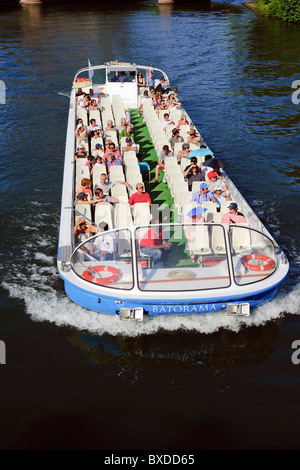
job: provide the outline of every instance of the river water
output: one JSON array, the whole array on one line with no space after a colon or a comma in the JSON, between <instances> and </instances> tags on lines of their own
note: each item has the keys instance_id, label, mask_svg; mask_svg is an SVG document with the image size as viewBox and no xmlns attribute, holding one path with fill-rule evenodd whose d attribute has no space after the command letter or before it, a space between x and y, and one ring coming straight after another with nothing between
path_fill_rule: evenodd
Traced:
<instances>
[{"instance_id":1,"label":"river water","mask_svg":"<svg viewBox=\"0 0 300 470\"><path fill-rule=\"evenodd\" d=\"M237 2L233 3L213 3L207 7L158 5L148 2L111 8L86 4L75 5L12 6L0 12L0 78L5 87L5 103L1 102L1 202L0 299L1 305L0 338L6 345L6 364L0 365L1 448L52 449L266 449L299 448L299 366L292 359L292 343L300 337L300 273L299 208L300 170L299 105L292 102L292 83L298 79L300 27L254 13ZM71 82L77 69L86 66L88 58L94 65L115 59L153 65L165 70L190 116L212 149L230 164L229 175L285 251L290 261L290 271L275 300L253 312L250 318L230 318L220 315L153 319L149 324L131 325L87 311L68 301L56 269L56 261L65 136Z\"/></svg>"}]
</instances>

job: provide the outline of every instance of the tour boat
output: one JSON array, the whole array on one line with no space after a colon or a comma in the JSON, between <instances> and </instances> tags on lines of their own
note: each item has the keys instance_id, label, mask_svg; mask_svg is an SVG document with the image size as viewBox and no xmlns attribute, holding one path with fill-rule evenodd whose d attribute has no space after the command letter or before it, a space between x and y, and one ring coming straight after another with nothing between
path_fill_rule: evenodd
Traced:
<instances>
[{"instance_id":1,"label":"tour boat","mask_svg":"<svg viewBox=\"0 0 300 470\"><path fill-rule=\"evenodd\" d=\"M243 197L228 175L225 166L220 163L217 181L225 191L225 200L196 201L193 195L203 189L203 181L194 181L190 187L183 173L191 162L191 156L197 156L197 164L202 163L202 168L209 191L213 191L208 173L217 171L209 165L209 159L216 159L214 153L205 142L190 142L190 153L179 158L178 152L182 150L182 142L175 142L172 155L166 157L164 169L159 171L158 183L154 184L154 174L162 148L167 145L181 117L185 116L185 123L179 127L180 135L186 144L191 132L201 135L178 99L166 73L158 68L115 61L95 66L90 64L76 73L72 84L66 140L58 253L58 271L63 280L66 294L74 303L100 314L117 315L121 319L141 321L157 315L191 315L221 313L228 315L249 315L253 309L273 299L289 269L287 257ZM94 165L92 174L86 157L74 156L80 146L89 155L102 155L112 142L121 155L121 165L107 164L111 157ZM168 110L153 106L150 98L150 87L160 85L165 103L171 102L170 96L174 95L176 103ZM110 183L110 200L91 204L103 173L107 175L105 184ZM87 202L81 204L76 195L83 179L89 179L91 184ZM133 124L133 136L128 151L125 133L119 133L122 117ZM243 216L240 220L226 219L231 202ZM150 195L151 203L142 197L132 204L132 195L138 192L137 183L143 183L141 193ZM101 129L100 136L84 134L88 128L92 123ZM77 123L79 119L83 127L78 135ZM169 122L165 127L163 121L167 112ZM93 101L92 108L87 107Z\"/></svg>"}]
</instances>

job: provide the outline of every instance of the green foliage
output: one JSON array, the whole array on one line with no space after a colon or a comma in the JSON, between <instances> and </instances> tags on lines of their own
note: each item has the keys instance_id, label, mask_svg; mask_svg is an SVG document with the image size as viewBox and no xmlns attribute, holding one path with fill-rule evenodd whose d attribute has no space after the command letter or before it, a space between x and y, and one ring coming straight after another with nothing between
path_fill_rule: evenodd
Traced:
<instances>
[{"instance_id":1,"label":"green foliage","mask_svg":"<svg viewBox=\"0 0 300 470\"><path fill-rule=\"evenodd\" d=\"M261 11L265 11L268 16L273 16L284 20L290 22L300 23L300 0L255 0L255 4Z\"/></svg>"}]
</instances>

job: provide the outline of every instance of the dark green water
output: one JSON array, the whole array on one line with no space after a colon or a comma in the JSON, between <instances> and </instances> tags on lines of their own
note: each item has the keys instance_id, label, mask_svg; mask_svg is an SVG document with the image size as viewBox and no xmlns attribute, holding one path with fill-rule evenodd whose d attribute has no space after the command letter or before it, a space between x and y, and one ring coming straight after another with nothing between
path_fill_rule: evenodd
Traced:
<instances>
[{"instance_id":1,"label":"dark green water","mask_svg":"<svg viewBox=\"0 0 300 470\"><path fill-rule=\"evenodd\" d=\"M111 8L96 5L15 6L0 12L0 78L6 89L6 103L1 105L1 138L0 157L1 199L0 300L1 304L0 339L6 343L7 365L0 365L1 448L148 449L298 448L299 407L298 400L300 366L292 364L292 342L300 337L299 310L300 219L299 212L300 169L299 106L292 102L292 83L298 79L300 27L267 18L248 10L239 3L213 3L208 7L158 6L152 1L136 5ZM104 319L73 304L66 297L56 267L56 260L63 162L70 85L76 70L87 65L88 58L93 65L116 59L157 66L168 74L190 116L216 154L230 163L229 175L285 251L290 261L290 272L275 300L254 312L249 319L238 320L217 315L196 318L156 319L148 325L125 325L117 319Z\"/></svg>"}]
</instances>

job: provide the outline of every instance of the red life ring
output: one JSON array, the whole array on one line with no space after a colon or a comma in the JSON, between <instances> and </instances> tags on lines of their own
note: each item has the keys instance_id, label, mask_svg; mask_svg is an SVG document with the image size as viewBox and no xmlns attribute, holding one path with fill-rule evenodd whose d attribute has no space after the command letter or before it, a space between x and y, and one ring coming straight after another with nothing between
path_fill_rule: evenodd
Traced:
<instances>
[{"instance_id":1,"label":"red life ring","mask_svg":"<svg viewBox=\"0 0 300 470\"><path fill-rule=\"evenodd\" d=\"M91 282L95 282L101 284L105 284L117 281L119 280L121 276L121 272L115 268L110 266L94 266L96 267L91 267L87 270L83 272L82 276L87 280ZM94 271L99 272L104 272L104 271L112 273L112 275L104 278L96 278L95 280L95 276L93 273Z\"/></svg>"},{"instance_id":2,"label":"red life ring","mask_svg":"<svg viewBox=\"0 0 300 470\"><path fill-rule=\"evenodd\" d=\"M275 266L275 261L272 259L264 255L258 254L251 254L244 256L240 259L245 268L254 271L264 271L273 269ZM247 262L250 260L254 260L252 259L260 260L264 263L260 264L254 264Z\"/></svg>"},{"instance_id":3,"label":"red life ring","mask_svg":"<svg viewBox=\"0 0 300 470\"><path fill-rule=\"evenodd\" d=\"M90 79L86 78L76 78L75 82L79 82L90 81Z\"/></svg>"}]
</instances>

